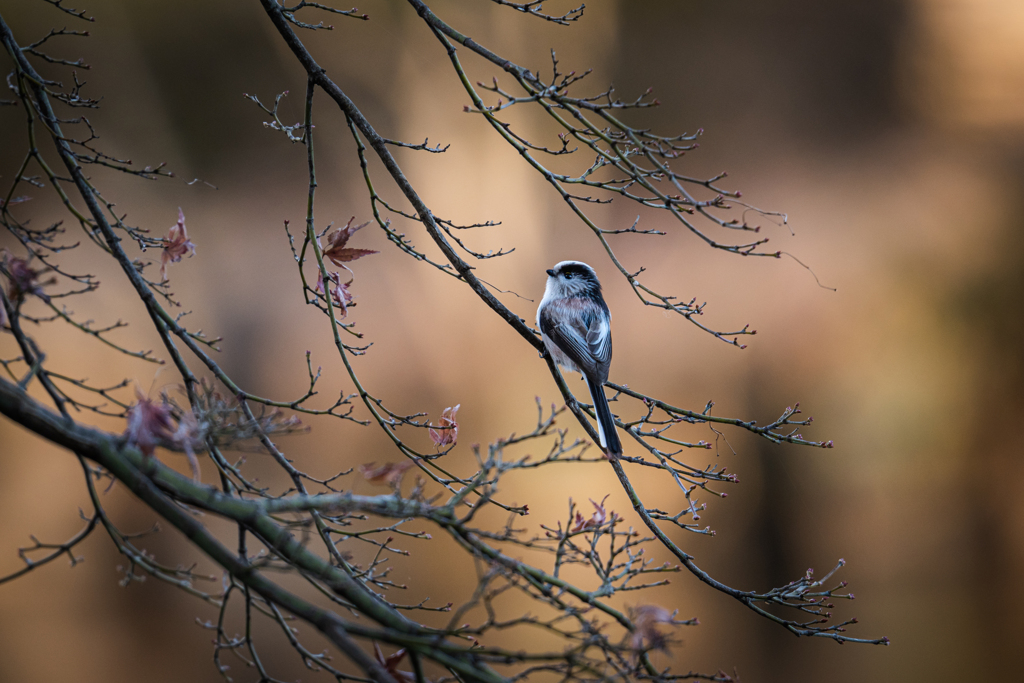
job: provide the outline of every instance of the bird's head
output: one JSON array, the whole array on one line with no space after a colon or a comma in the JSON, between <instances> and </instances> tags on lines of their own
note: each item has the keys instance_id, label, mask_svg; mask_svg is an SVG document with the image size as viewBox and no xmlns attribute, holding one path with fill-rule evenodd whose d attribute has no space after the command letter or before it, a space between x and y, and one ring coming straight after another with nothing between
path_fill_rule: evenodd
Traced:
<instances>
[{"instance_id":1,"label":"bird's head","mask_svg":"<svg viewBox=\"0 0 1024 683\"><path fill-rule=\"evenodd\" d=\"M587 264L577 261L562 261L546 271L548 278L547 286L552 293L557 296L579 296L587 294L596 294L600 292L601 287L595 271Z\"/></svg>"}]
</instances>

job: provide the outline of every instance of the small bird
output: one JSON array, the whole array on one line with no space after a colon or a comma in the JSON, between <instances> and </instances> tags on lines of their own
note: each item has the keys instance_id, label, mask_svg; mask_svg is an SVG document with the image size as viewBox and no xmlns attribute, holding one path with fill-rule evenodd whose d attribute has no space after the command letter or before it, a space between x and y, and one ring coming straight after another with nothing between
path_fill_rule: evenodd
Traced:
<instances>
[{"instance_id":1,"label":"small bird","mask_svg":"<svg viewBox=\"0 0 1024 683\"><path fill-rule=\"evenodd\" d=\"M610 326L611 315L602 296L600 283L594 270L587 264L576 261L563 261L546 271L548 277L544 296L538 307L537 320L545 346L555 362L571 371L580 372L587 381L597 417L600 443L608 458L615 458L623 453L603 387L607 380L612 353L612 346Z\"/></svg>"}]
</instances>

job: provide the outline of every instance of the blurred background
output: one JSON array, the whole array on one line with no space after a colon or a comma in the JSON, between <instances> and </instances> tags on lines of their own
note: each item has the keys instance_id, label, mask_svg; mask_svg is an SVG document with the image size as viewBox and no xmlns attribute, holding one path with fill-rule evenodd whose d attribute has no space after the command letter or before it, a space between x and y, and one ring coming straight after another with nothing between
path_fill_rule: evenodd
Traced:
<instances>
[{"instance_id":1,"label":"blurred background","mask_svg":"<svg viewBox=\"0 0 1024 683\"><path fill-rule=\"evenodd\" d=\"M612 380L698 410L714 399L716 414L768 421L796 401L816 419L808 437L835 440L835 450L778 447L726 430L730 445L692 458L727 465L741 480L702 515L717 536L674 536L712 575L738 588L764 590L847 560L840 574L858 598L835 613L861 620L850 635L891 638L889 648L796 638L683 573L643 598L631 594L620 603L654 602L699 619L657 663L689 670L737 672L743 681L976 681L1008 678L1020 668L1024 509L1021 431L1024 347L1024 4L1010 0L868 0L854 4L785 0L594 2L571 28L555 26L482 1L429 3L438 14L468 36L528 68L548 70L553 46L565 70L595 69L579 94L614 85L625 100L652 86L662 105L629 118L664 134L704 129L700 148L676 165L699 177L729 171L729 182L756 206L788 213L788 227L763 222L771 243L807 263L824 285L792 259L749 259L714 251L662 215L643 213L640 227L665 229L665 237L622 235L612 242L627 268L647 267L647 282L688 300L708 301L704 322L720 329L757 328L744 351L719 342L678 317L641 306L561 200L479 117L461 113L467 100L440 46L408 5L380 1L361 4L370 22L324 16L336 29L303 35L315 56L385 137L452 145L444 156L398 150L398 161L436 214L460 222L503 221L466 238L476 250L516 247L514 254L480 264L480 275L508 293L501 300L531 321L549 265L570 257L596 265L616 320ZM304 352L325 369L321 399L352 390L321 315L304 305L282 222L302 225L307 181L303 149L261 124L267 118L242 93L270 102L282 90L285 123L301 121L304 77L255 0L161 3L88 0L88 27L38 1L0 0L0 11L23 45L54 27L88 28L92 37L56 43L52 53L89 62L87 95L104 100L92 117L107 152L143 165L166 161L177 178L152 182L98 171L93 178L129 221L164 236L182 207L198 254L169 269L191 326L223 338L222 365L248 390L281 399L302 395L307 384ZM558 394L537 355L452 278L405 258L372 227L351 243L382 252L354 263L356 303L349 317L375 346L355 364L363 382L397 411L430 413L460 403L460 444L445 463L471 472L470 444L533 428L536 395L549 404ZM0 589L0 680L221 681L210 659L212 633L195 624L215 617L215 610L153 580L121 588L124 560L99 531L77 551L86 561L72 568L62 559ZM67 454L0 420L0 576L21 568L17 547L67 539L81 527L77 509L89 509L79 465ZM343 118L318 94L316 139L320 178L318 223L370 219L369 204ZM568 501L609 496L610 508L632 514L608 467L596 464L508 479L505 498L531 506L523 525L534 531L565 518ZM172 371L125 359L67 327L35 330L53 369L103 382L131 378L152 394L177 382ZM374 429L314 419L311 434L283 441L297 465L323 476L369 461L396 461L399 456ZM430 594L434 605L466 597L476 581L473 563L436 538L406 544L413 558L395 560L395 581L410 583L408 603ZM116 339L130 348L160 348L120 273L86 245L64 262L99 275L105 287L71 306L82 319L134 321ZM26 149L22 111L0 108L0 182L9 183ZM283 639L267 629L263 657L280 678L311 680ZM160 561L212 568L171 530L144 542ZM154 520L116 486L104 499L126 532L147 528ZM667 480L633 473L647 503L678 510L679 494ZM40 224L65 217L47 192L36 190L19 213ZM552 145L555 131L537 117L513 112L508 119L535 142ZM629 227L637 208L619 201L593 213L605 227ZM488 81L498 70L462 51L471 78ZM401 196L376 166L377 189L402 207ZM272 485L284 485L255 453L249 465ZM709 429L692 427L681 438L714 440ZM361 494L379 492L354 474L349 485ZM432 254L421 228L399 226ZM234 666L235 681L257 680L254 671ZM0 339L4 359L18 354L7 334ZM124 422L90 420L118 432Z\"/></svg>"}]
</instances>

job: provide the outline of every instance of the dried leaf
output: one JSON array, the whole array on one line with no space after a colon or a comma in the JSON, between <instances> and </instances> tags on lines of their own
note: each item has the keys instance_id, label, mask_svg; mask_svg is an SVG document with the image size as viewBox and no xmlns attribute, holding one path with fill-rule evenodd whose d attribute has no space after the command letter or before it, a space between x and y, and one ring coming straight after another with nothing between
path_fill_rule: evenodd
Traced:
<instances>
[{"instance_id":1,"label":"dried leaf","mask_svg":"<svg viewBox=\"0 0 1024 683\"><path fill-rule=\"evenodd\" d=\"M136 445L145 456L152 456L155 448L160 443L171 438L174 428L170 406L165 404L157 404L142 393L137 386L135 390L137 402L128 409L126 416L127 424L124 436L129 444Z\"/></svg>"},{"instance_id":2,"label":"dried leaf","mask_svg":"<svg viewBox=\"0 0 1024 683\"><path fill-rule=\"evenodd\" d=\"M330 283L328 287L333 305L340 309L341 313L340 317L343 318L347 316L347 309L353 298L348 288L352 281L341 283L339 274L335 272L328 272L328 279ZM322 273L318 277L315 291L320 294L324 293L324 283Z\"/></svg>"},{"instance_id":3,"label":"dried leaf","mask_svg":"<svg viewBox=\"0 0 1024 683\"><path fill-rule=\"evenodd\" d=\"M462 404L459 404L455 406L446 408L441 414L438 427L429 429L429 434L435 445L439 449L456 443L458 436L458 424L456 420L456 414Z\"/></svg>"},{"instance_id":4,"label":"dried leaf","mask_svg":"<svg viewBox=\"0 0 1024 683\"><path fill-rule=\"evenodd\" d=\"M416 682L416 676L411 672L397 670L398 665L407 653L405 648L400 649L391 655L385 657L378 643L374 640L374 653L377 660L396 680L411 683Z\"/></svg>"},{"instance_id":5,"label":"dried leaf","mask_svg":"<svg viewBox=\"0 0 1024 683\"><path fill-rule=\"evenodd\" d=\"M379 253L375 250L350 248L346 247L347 242L355 232L369 224L369 222L353 226L354 217L351 217L345 227L336 230L328 239L329 246L322 254L329 259L337 266L344 267L344 263L353 261L367 255Z\"/></svg>"},{"instance_id":6,"label":"dried leaf","mask_svg":"<svg viewBox=\"0 0 1024 683\"><path fill-rule=\"evenodd\" d=\"M31 268L28 261L14 256L4 248L3 253L3 263L9 277L8 297L15 302L21 302L27 294L34 294L49 304L50 299L43 290L42 286L56 283L55 277L43 282L38 281L39 276L44 273L45 269L36 270Z\"/></svg>"},{"instance_id":7,"label":"dried leaf","mask_svg":"<svg viewBox=\"0 0 1024 683\"><path fill-rule=\"evenodd\" d=\"M188 237L183 212L179 207L179 217L177 223L170 228L161 257L161 281L167 281L167 264L179 262L186 255L191 256L195 254L195 245Z\"/></svg>"},{"instance_id":8,"label":"dried leaf","mask_svg":"<svg viewBox=\"0 0 1024 683\"><path fill-rule=\"evenodd\" d=\"M577 512L574 519L574 523L569 533L579 533L587 530L587 521L581 513Z\"/></svg>"},{"instance_id":9,"label":"dried leaf","mask_svg":"<svg viewBox=\"0 0 1024 683\"><path fill-rule=\"evenodd\" d=\"M667 651L668 640L666 635L657 629L657 623L673 623L673 613L662 607L654 605L640 605L631 610L635 630L631 639L631 648L638 653L645 650L656 649Z\"/></svg>"},{"instance_id":10,"label":"dried leaf","mask_svg":"<svg viewBox=\"0 0 1024 683\"><path fill-rule=\"evenodd\" d=\"M581 513L576 513L571 533L577 533L598 528L604 524L610 522L615 522L620 519L613 510L609 515L605 509L605 502L608 496L607 494L602 500L600 504L590 499L595 511L590 519L585 519Z\"/></svg>"},{"instance_id":11,"label":"dried leaf","mask_svg":"<svg viewBox=\"0 0 1024 683\"><path fill-rule=\"evenodd\" d=\"M608 515L605 509L604 504L608 496L607 494L599 505L592 498L590 501L596 510L590 521L596 526L599 526L608 520ZM612 511L612 519L615 520L615 513Z\"/></svg>"},{"instance_id":12,"label":"dried leaf","mask_svg":"<svg viewBox=\"0 0 1024 683\"><path fill-rule=\"evenodd\" d=\"M127 425L123 435L129 444L136 446L146 457L151 457L156 447L161 444L184 451L188 459L194 480L198 481L200 477L199 464L195 454L195 449L201 442L200 426L194 414L190 411L181 413L176 427L172 413L172 406L168 401L158 404L143 394L137 386L135 390L137 402L128 409L126 416Z\"/></svg>"},{"instance_id":13,"label":"dried leaf","mask_svg":"<svg viewBox=\"0 0 1024 683\"><path fill-rule=\"evenodd\" d=\"M398 463L386 463L379 466L374 462L364 464L360 466L360 471L364 477L371 483L377 485L385 485L394 488L400 487L402 479L407 471L412 468L415 464L413 460L408 460Z\"/></svg>"}]
</instances>

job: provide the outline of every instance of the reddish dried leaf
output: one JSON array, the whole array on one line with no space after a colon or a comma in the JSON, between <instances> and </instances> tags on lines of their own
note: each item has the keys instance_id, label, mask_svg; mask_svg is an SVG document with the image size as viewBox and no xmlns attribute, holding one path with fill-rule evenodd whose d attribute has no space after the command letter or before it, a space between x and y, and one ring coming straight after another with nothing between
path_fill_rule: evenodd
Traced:
<instances>
[{"instance_id":1,"label":"reddish dried leaf","mask_svg":"<svg viewBox=\"0 0 1024 683\"><path fill-rule=\"evenodd\" d=\"M161 281L167 280L167 264L179 262L186 255L191 256L195 254L195 245L188 237L183 212L179 207L179 217L177 223L170 228L161 257Z\"/></svg>"},{"instance_id":2,"label":"reddish dried leaf","mask_svg":"<svg viewBox=\"0 0 1024 683\"><path fill-rule=\"evenodd\" d=\"M605 502L608 496L606 495L602 500L600 504L590 499L595 511L590 519L585 519L581 513L577 512L575 516L571 533L577 533L594 529L599 527L606 523L618 521L620 519L613 510L610 514L605 509Z\"/></svg>"},{"instance_id":3,"label":"reddish dried leaf","mask_svg":"<svg viewBox=\"0 0 1024 683\"><path fill-rule=\"evenodd\" d=\"M399 487L406 472L414 466L415 462L411 460L407 460L399 463L386 463L379 466L374 462L364 464L360 466L360 471L364 477L371 483L377 485L385 485L395 488Z\"/></svg>"},{"instance_id":4,"label":"reddish dried leaf","mask_svg":"<svg viewBox=\"0 0 1024 683\"><path fill-rule=\"evenodd\" d=\"M170 406L163 404L157 404L142 393L140 389L136 387L136 394L137 402L129 408L126 416L127 424L124 434L129 444L134 445L140 449L144 455L151 456L159 442L171 440L174 428Z\"/></svg>"},{"instance_id":5,"label":"reddish dried leaf","mask_svg":"<svg viewBox=\"0 0 1024 683\"><path fill-rule=\"evenodd\" d=\"M400 649L391 655L385 657L378 643L374 640L374 653L377 660L396 680L411 683L416 682L416 676L410 672L397 670L398 665L407 653L405 648Z\"/></svg>"},{"instance_id":6,"label":"reddish dried leaf","mask_svg":"<svg viewBox=\"0 0 1024 683\"><path fill-rule=\"evenodd\" d=\"M328 258L337 265L341 266L345 262L350 262L367 255L378 253L376 250L352 248L345 248L341 249L332 249L324 253Z\"/></svg>"},{"instance_id":7,"label":"reddish dried leaf","mask_svg":"<svg viewBox=\"0 0 1024 683\"><path fill-rule=\"evenodd\" d=\"M353 261L367 255L379 253L375 250L350 248L346 247L347 242L355 232L369 224L369 222L353 226L354 217L347 222L346 226L335 231L328 239L329 246L322 254L329 259L337 266L344 267L344 263Z\"/></svg>"},{"instance_id":8,"label":"reddish dried leaf","mask_svg":"<svg viewBox=\"0 0 1024 683\"><path fill-rule=\"evenodd\" d=\"M580 512L576 512L573 525L569 533L579 533L587 530L587 521Z\"/></svg>"},{"instance_id":9,"label":"reddish dried leaf","mask_svg":"<svg viewBox=\"0 0 1024 683\"><path fill-rule=\"evenodd\" d=\"M608 520L608 515L605 509L604 504L608 496L606 495L600 504L596 503L592 498L590 501L595 508L595 512L591 519L594 524L598 526L604 523ZM612 518L615 519L615 513L612 511Z\"/></svg>"},{"instance_id":10,"label":"reddish dried leaf","mask_svg":"<svg viewBox=\"0 0 1024 683\"><path fill-rule=\"evenodd\" d=\"M657 629L657 623L673 623L673 613L662 607L654 605L641 605L631 610L635 628L631 641L631 647L636 652L652 649L666 650L668 642L666 635Z\"/></svg>"},{"instance_id":11,"label":"reddish dried leaf","mask_svg":"<svg viewBox=\"0 0 1024 683\"><path fill-rule=\"evenodd\" d=\"M198 481L200 477L199 465L194 448L201 442L198 422L194 414L190 412L183 414L175 427L170 404L165 403L157 404L146 396L136 387L137 402L128 409L126 416L127 425L124 436L129 444L138 447L145 456L152 456L156 447L162 444L183 450L187 456L194 479Z\"/></svg>"},{"instance_id":12,"label":"reddish dried leaf","mask_svg":"<svg viewBox=\"0 0 1024 683\"><path fill-rule=\"evenodd\" d=\"M36 270L30 267L27 260L15 257L4 248L3 253L3 263L9 277L8 297L15 302L21 302L27 294L34 294L48 303L50 299L43 290L42 286L56 283L56 278L51 278L43 283L38 280L39 276L44 273L45 269Z\"/></svg>"},{"instance_id":13,"label":"reddish dried leaf","mask_svg":"<svg viewBox=\"0 0 1024 683\"><path fill-rule=\"evenodd\" d=\"M328 272L328 279L330 283L328 287L333 305L340 309L341 313L340 317L343 318L347 316L348 307L353 298L352 294L348 291L351 280L345 283L340 282L340 275L335 272ZM324 283L322 273L319 274L315 290L319 294L324 294Z\"/></svg>"},{"instance_id":14,"label":"reddish dried leaf","mask_svg":"<svg viewBox=\"0 0 1024 683\"><path fill-rule=\"evenodd\" d=\"M442 413L439 419L439 425L435 428L428 429L431 438L438 449L455 444L458 437L458 424L456 420L456 414L462 404L459 404L455 406L446 408Z\"/></svg>"}]
</instances>

